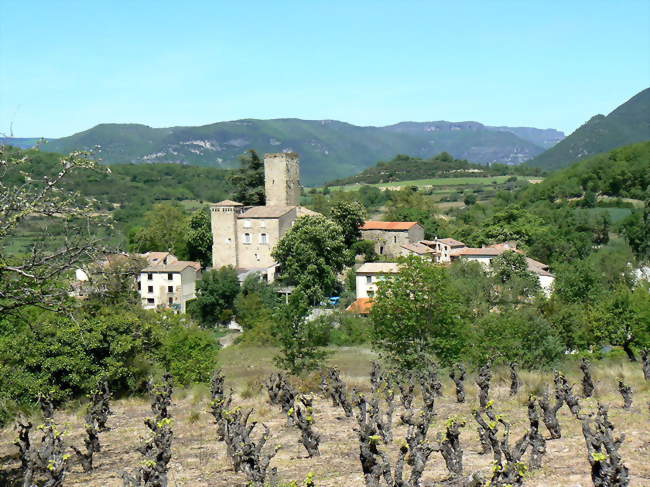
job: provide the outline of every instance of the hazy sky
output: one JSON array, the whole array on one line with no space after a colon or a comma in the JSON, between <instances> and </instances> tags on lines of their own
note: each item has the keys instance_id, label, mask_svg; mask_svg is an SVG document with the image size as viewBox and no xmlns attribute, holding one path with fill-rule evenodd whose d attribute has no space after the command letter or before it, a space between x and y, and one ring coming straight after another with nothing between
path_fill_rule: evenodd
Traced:
<instances>
[{"instance_id":1,"label":"hazy sky","mask_svg":"<svg viewBox=\"0 0 650 487\"><path fill-rule=\"evenodd\" d=\"M650 2L646 0L532 1L450 1L354 1L277 0L187 1L101 0L67 1L0 0L0 132L8 132L11 120L15 136L65 136L103 122L136 122L154 126L197 125L241 118L278 118L335 119L363 125L384 125L400 121L473 120L492 125L551 127L570 132L596 113L607 113L650 84Z\"/></svg>"}]
</instances>

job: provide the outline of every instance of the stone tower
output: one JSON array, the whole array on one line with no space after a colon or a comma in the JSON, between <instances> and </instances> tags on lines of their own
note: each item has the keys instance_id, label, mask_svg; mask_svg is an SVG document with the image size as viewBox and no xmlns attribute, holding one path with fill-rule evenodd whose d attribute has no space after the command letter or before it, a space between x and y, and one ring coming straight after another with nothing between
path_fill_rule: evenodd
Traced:
<instances>
[{"instance_id":1,"label":"stone tower","mask_svg":"<svg viewBox=\"0 0 650 487\"><path fill-rule=\"evenodd\" d=\"M265 154L264 158L265 176L265 188L266 206L295 206L299 205L301 189L300 185L299 164L299 158L297 153L276 153L274 154Z\"/></svg>"},{"instance_id":2,"label":"stone tower","mask_svg":"<svg viewBox=\"0 0 650 487\"><path fill-rule=\"evenodd\" d=\"M243 205L237 202L226 200L215 204L211 208L211 228L213 237L212 260L212 265L215 269L230 265L237 268L239 264L237 242L237 216L243 209Z\"/></svg>"}]
</instances>

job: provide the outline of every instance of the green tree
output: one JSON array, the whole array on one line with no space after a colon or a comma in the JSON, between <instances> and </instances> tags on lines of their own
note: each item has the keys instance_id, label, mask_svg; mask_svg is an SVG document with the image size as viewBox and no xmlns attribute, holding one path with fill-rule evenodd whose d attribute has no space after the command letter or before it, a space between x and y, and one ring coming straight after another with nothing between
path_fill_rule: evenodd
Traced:
<instances>
[{"instance_id":1,"label":"green tree","mask_svg":"<svg viewBox=\"0 0 650 487\"><path fill-rule=\"evenodd\" d=\"M360 228L365 221L367 215L364 207L358 202L337 201L330 209L330 216L342 229L345 244L349 247L361 238L361 232Z\"/></svg>"},{"instance_id":2,"label":"green tree","mask_svg":"<svg viewBox=\"0 0 650 487\"><path fill-rule=\"evenodd\" d=\"M475 363L483 363L487 360L504 363L515 361L524 367L531 368L549 367L563 356L565 349L561 339L550 323L540 316L536 310L529 308L522 309L511 309L501 313L488 313L481 318L472 329L471 337L470 356Z\"/></svg>"},{"instance_id":3,"label":"green tree","mask_svg":"<svg viewBox=\"0 0 650 487\"><path fill-rule=\"evenodd\" d=\"M239 158L241 167L237 173L232 177L232 181L234 188L233 196L236 201L245 205L256 206L261 206L265 204L264 162L261 160L256 151L251 149L244 154Z\"/></svg>"},{"instance_id":4,"label":"green tree","mask_svg":"<svg viewBox=\"0 0 650 487\"><path fill-rule=\"evenodd\" d=\"M473 192L465 192L463 201L466 206L470 206L476 204L477 200L477 195Z\"/></svg>"},{"instance_id":5,"label":"green tree","mask_svg":"<svg viewBox=\"0 0 650 487\"><path fill-rule=\"evenodd\" d=\"M638 346L646 347L650 345L650 292L646 286L639 286L633 291L626 287L621 285L605 299L600 302L592 309L591 320L594 327L593 332L595 337L605 343L616 346L621 346L631 361L636 361L636 356L633 347Z\"/></svg>"},{"instance_id":6,"label":"green tree","mask_svg":"<svg viewBox=\"0 0 650 487\"><path fill-rule=\"evenodd\" d=\"M170 329L163 337L158 355L161 363L167 371L172 374L176 383L184 385L209 381L214 370L215 363L219 348L218 341L214 334L195 326L176 326Z\"/></svg>"},{"instance_id":7,"label":"green tree","mask_svg":"<svg viewBox=\"0 0 650 487\"><path fill-rule=\"evenodd\" d=\"M597 301L605 290L603 284L603 276L594 265L592 260L576 260L576 261L559 265L556 270L556 279L554 283L554 292L555 296L568 303L591 303Z\"/></svg>"},{"instance_id":8,"label":"green tree","mask_svg":"<svg viewBox=\"0 0 650 487\"><path fill-rule=\"evenodd\" d=\"M525 255L509 250L492 259L491 264L494 278L500 291L501 296L506 297L510 300L517 302L520 297L531 297L540 291L540 286L539 281L536 275L529 271Z\"/></svg>"},{"instance_id":9,"label":"green tree","mask_svg":"<svg viewBox=\"0 0 650 487\"><path fill-rule=\"evenodd\" d=\"M189 259L193 261L199 261L204 268L212 265L212 251L213 239L209 212L204 209L200 209L193 213L189 221L189 230L187 236L187 246Z\"/></svg>"},{"instance_id":10,"label":"green tree","mask_svg":"<svg viewBox=\"0 0 650 487\"><path fill-rule=\"evenodd\" d=\"M306 295L307 299L312 303L316 303L337 289L338 285L337 276L349 260L349 252L345 244L341 227L331 220L322 215L300 217L278 243L272 254L273 258L281 265L283 276L296 285L298 290Z\"/></svg>"},{"instance_id":11,"label":"green tree","mask_svg":"<svg viewBox=\"0 0 650 487\"><path fill-rule=\"evenodd\" d=\"M390 200L386 205L387 211L384 217L384 221L415 221L420 223L423 227L425 231L425 237L430 239L447 233L444 222L436 218L436 208L431 198L418 192L414 192L408 189L401 189L403 190L390 192Z\"/></svg>"},{"instance_id":12,"label":"green tree","mask_svg":"<svg viewBox=\"0 0 650 487\"><path fill-rule=\"evenodd\" d=\"M205 272L197 285L197 297L188 305L188 311L192 317L198 321L203 327L211 328L218 324L227 322L233 316L234 302L240 290L240 284L236 270L230 266L226 266L218 269Z\"/></svg>"},{"instance_id":13,"label":"green tree","mask_svg":"<svg viewBox=\"0 0 650 487\"><path fill-rule=\"evenodd\" d=\"M149 251L167 251L172 253L182 260L188 259L187 235L188 234L187 215L180 205L169 203L158 203L144 215L145 226L135 230L130 237L130 250L143 253Z\"/></svg>"},{"instance_id":14,"label":"green tree","mask_svg":"<svg viewBox=\"0 0 650 487\"><path fill-rule=\"evenodd\" d=\"M444 363L450 363L459 358L465 343L466 325L461 297L450 278L447 269L416 257L409 257L401 261L400 272L393 277L380 282L371 315L374 326L373 339L374 347L400 368L409 370L424 366L436 357Z\"/></svg>"},{"instance_id":15,"label":"green tree","mask_svg":"<svg viewBox=\"0 0 650 487\"><path fill-rule=\"evenodd\" d=\"M307 320L310 308L308 298L301 291L297 290L290 296L288 304L281 307L275 316L274 334L280 346L280 353L274 359L276 365L293 375L302 375L321 367L327 354L317 343L320 335L320 329L316 320Z\"/></svg>"},{"instance_id":16,"label":"green tree","mask_svg":"<svg viewBox=\"0 0 650 487\"><path fill-rule=\"evenodd\" d=\"M621 224L621 231L637 256L643 260L650 260L650 197L645 202L645 206L642 211L638 210L633 211Z\"/></svg>"}]
</instances>

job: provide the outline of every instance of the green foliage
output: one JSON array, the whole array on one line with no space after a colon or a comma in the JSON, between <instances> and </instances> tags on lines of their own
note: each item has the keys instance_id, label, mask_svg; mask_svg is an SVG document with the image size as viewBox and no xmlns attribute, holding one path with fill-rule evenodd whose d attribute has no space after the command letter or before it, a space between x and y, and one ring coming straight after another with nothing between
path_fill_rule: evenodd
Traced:
<instances>
[{"instance_id":1,"label":"green foliage","mask_svg":"<svg viewBox=\"0 0 650 487\"><path fill-rule=\"evenodd\" d=\"M165 370L172 374L176 383L184 385L209 381L213 372L219 347L218 341L212 332L191 325L189 326L173 326L163 337L159 352L159 359Z\"/></svg>"},{"instance_id":2,"label":"green foliage","mask_svg":"<svg viewBox=\"0 0 650 487\"><path fill-rule=\"evenodd\" d=\"M256 151L251 149L239 157L240 166L240 170L232 176L232 181L234 188L233 196L234 200L248 206L261 206L265 204L264 162L261 160Z\"/></svg>"},{"instance_id":3,"label":"green foliage","mask_svg":"<svg viewBox=\"0 0 650 487\"><path fill-rule=\"evenodd\" d=\"M495 175L513 174L540 175L542 171L525 166L508 166L496 164L486 165L471 163L463 159L454 159L448 152L443 152L438 155L427 159L400 154L396 156L391 160L386 162L379 162L374 166L367 168L357 175L334 181L330 185L372 184L435 178L448 178L461 176L474 177L481 177Z\"/></svg>"},{"instance_id":4,"label":"green foliage","mask_svg":"<svg viewBox=\"0 0 650 487\"><path fill-rule=\"evenodd\" d=\"M521 200L532 201L544 200L553 201L558 199L583 197L587 198L586 206L595 206L594 196L605 195L611 197L619 197L643 199L650 182L650 141L612 149L613 147L597 152L610 151L602 154L595 155L554 173L539 184L531 185L521 194Z\"/></svg>"},{"instance_id":5,"label":"green foliage","mask_svg":"<svg viewBox=\"0 0 650 487\"><path fill-rule=\"evenodd\" d=\"M317 303L338 288L337 275L350 259L350 253L346 247L341 227L326 217L318 215L300 217L281 239L272 253L273 258L281 265L283 278L297 285L297 290L305 295L310 302Z\"/></svg>"},{"instance_id":6,"label":"green foliage","mask_svg":"<svg viewBox=\"0 0 650 487\"><path fill-rule=\"evenodd\" d=\"M132 251L143 253L149 251L167 251L172 253L182 260L188 259L188 249L187 236L188 232L186 212L178 205L170 203L157 203L144 216L144 226L138 229L129 236L129 246Z\"/></svg>"},{"instance_id":7,"label":"green foliage","mask_svg":"<svg viewBox=\"0 0 650 487\"><path fill-rule=\"evenodd\" d=\"M356 255L362 255L364 259L364 262L373 262L377 261L379 257L375 251L375 247L376 243L371 240L361 240L354 243L351 247L351 251Z\"/></svg>"},{"instance_id":8,"label":"green foliage","mask_svg":"<svg viewBox=\"0 0 650 487\"><path fill-rule=\"evenodd\" d=\"M646 199L643 211L637 210L632 212L621 224L621 231L638 258L646 261L650 260L650 196Z\"/></svg>"},{"instance_id":9,"label":"green foliage","mask_svg":"<svg viewBox=\"0 0 650 487\"><path fill-rule=\"evenodd\" d=\"M236 270L230 266L226 266L215 270L211 270L204 273L201 280L197 284L197 296L188 307L188 311L192 317L198 321L204 328L211 328L218 324L227 322L233 316L234 302L240 290L240 285Z\"/></svg>"},{"instance_id":10,"label":"green foliage","mask_svg":"<svg viewBox=\"0 0 650 487\"><path fill-rule=\"evenodd\" d=\"M650 345L650 292L647 286L639 286L632 290L625 286L621 286L591 309L590 319L593 326L593 335L604 344L609 344L622 347L630 359L635 359L633 346L646 347Z\"/></svg>"},{"instance_id":11,"label":"green foliage","mask_svg":"<svg viewBox=\"0 0 650 487\"><path fill-rule=\"evenodd\" d=\"M310 309L307 296L297 289L290 297L287 305L281 306L275 316L274 334L280 346L280 353L274 359L276 365L291 374L296 376L305 374L317 369L322 366L327 353L318 346L320 330L319 322L306 320Z\"/></svg>"},{"instance_id":12,"label":"green foliage","mask_svg":"<svg viewBox=\"0 0 650 487\"><path fill-rule=\"evenodd\" d=\"M218 346L211 333L188 326L186 319L171 313L145 311L138 306L122 306L81 309L73 316L51 313L36 309L27 309L17 315L5 316L0 322L0 362L3 373L0 377L0 419L7 416L1 405L13 403L19 408L28 408L35 404L39 394L49 394L55 402L61 402L87 394L94 390L100 381L108 380L112 390L118 393L132 393L144 390L148 378L155 369L169 368L178 374L177 383L184 384L209 378Z\"/></svg>"},{"instance_id":13,"label":"green foliage","mask_svg":"<svg viewBox=\"0 0 650 487\"><path fill-rule=\"evenodd\" d=\"M276 344L276 340L273 334L274 321L273 316L275 311L283 301L277 292L277 287L275 283L271 284L262 279L259 274L255 273L247 276L242 284L240 293L235 300L234 305L238 323L242 326L244 333L239 342L260 345Z\"/></svg>"},{"instance_id":14,"label":"green foliage","mask_svg":"<svg viewBox=\"0 0 650 487\"><path fill-rule=\"evenodd\" d=\"M540 291L540 286L539 281L536 275L528 270L528 266L526 258L523 254L510 250L504 252L500 255L492 259L491 266L494 278L502 290L509 287L513 297L531 297Z\"/></svg>"},{"instance_id":15,"label":"green foliage","mask_svg":"<svg viewBox=\"0 0 650 487\"><path fill-rule=\"evenodd\" d=\"M200 262L204 268L212 265L212 251L213 239L209 211L206 209L200 209L193 213L189 221L189 227L187 235L187 244L188 256L190 260Z\"/></svg>"},{"instance_id":16,"label":"green foliage","mask_svg":"<svg viewBox=\"0 0 650 487\"><path fill-rule=\"evenodd\" d=\"M471 336L472 345L469 349L470 358L476 363L483 363L487 360L505 363L516 360L524 368L533 368L548 367L559 360L563 355L565 349L562 341L558 334L551 324L538 314L537 310L530 308L511 309L501 313L487 313L473 326Z\"/></svg>"},{"instance_id":17,"label":"green foliage","mask_svg":"<svg viewBox=\"0 0 650 487\"><path fill-rule=\"evenodd\" d=\"M348 202L340 201L333 205L330 210L330 218L339 225L343 231L343 236L345 244L349 247L356 242L360 238L361 234L360 228L366 220L366 210L359 202Z\"/></svg>"},{"instance_id":18,"label":"green foliage","mask_svg":"<svg viewBox=\"0 0 650 487\"><path fill-rule=\"evenodd\" d=\"M416 257L410 257L402 260L400 272L393 277L379 283L379 289L370 315L374 325L373 346L401 369L414 369L424 366L436 357L443 363L451 363L459 357L465 344L466 326L461 296L449 278L449 274L445 267L435 265Z\"/></svg>"},{"instance_id":19,"label":"green foliage","mask_svg":"<svg viewBox=\"0 0 650 487\"><path fill-rule=\"evenodd\" d=\"M391 192L390 200L386 206L387 211L384 217L384 221L415 221L419 223L424 227L425 233L425 238L430 239L446 233L444 222L435 217L437 212L432 199L419 192L408 189Z\"/></svg>"}]
</instances>

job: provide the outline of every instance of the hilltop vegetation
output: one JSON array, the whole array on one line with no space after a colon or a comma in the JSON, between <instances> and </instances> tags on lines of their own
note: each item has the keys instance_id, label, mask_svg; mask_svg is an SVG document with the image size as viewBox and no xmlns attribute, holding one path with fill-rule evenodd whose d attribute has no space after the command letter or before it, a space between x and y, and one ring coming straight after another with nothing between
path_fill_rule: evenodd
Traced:
<instances>
[{"instance_id":1,"label":"hilltop vegetation","mask_svg":"<svg viewBox=\"0 0 650 487\"><path fill-rule=\"evenodd\" d=\"M353 184L371 184L439 178L476 177L506 175L518 174L539 176L543 174L542 170L525 166L509 166L501 164L492 164L488 166L470 163L466 160L454 159L449 153L443 152L435 156L427 159L401 154L386 162L382 161L354 176L333 181L326 185L331 186L339 186Z\"/></svg>"},{"instance_id":2,"label":"hilltop vegetation","mask_svg":"<svg viewBox=\"0 0 650 487\"><path fill-rule=\"evenodd\" d=\"M644 141L650 140L650 88L646 88L606 116L596 115L559 143L542 154L531 160L529 165L549 170L566 167L578 160L626 145Z\"/></svg>"},{"instance_id":3,"label":"hilltop vegetation","mask_svg":"<svg viewBox=\"0 0 650 487\"><path fill-rule=\"evenodd\" d=\"M301 154L301 177L305 185L320 184L337 177L346 177L397 154L408 154L424 158L445 151L460 159L467 159L477 163L499 163L518 164L543 152L544 147L562 138L562 132L526 128L488 127L476 122L407 122L385 127L363 127L332 120L275 119L271 120L244 119L195 127L154 128L137 124L102 124L72 136L51 140L43 150L65 153L75 150L97 148L104 164L143 163L159 162L228 168L237 166L237 159L245 150L256 149L258 153L292 151Z\"/></svg>"},{"instance_id":4,"label":"hilltop vegetation","mask_svg":"<svg viewBox=\"0 0 650 487\"><path fill-rule=\"evenodd\" d=\"M650 182L650 141L618 148L607 153L597 155L579 162L567 168L552 174L539 184L529 186L521 195L522 200L532 202L540 200L547 200L552 201L562 198L579 198L597 195L622 198L645 199Z\"/></svg>"}]
</instances>

